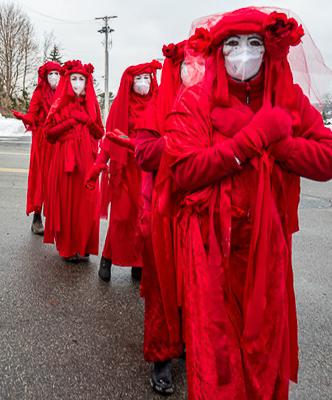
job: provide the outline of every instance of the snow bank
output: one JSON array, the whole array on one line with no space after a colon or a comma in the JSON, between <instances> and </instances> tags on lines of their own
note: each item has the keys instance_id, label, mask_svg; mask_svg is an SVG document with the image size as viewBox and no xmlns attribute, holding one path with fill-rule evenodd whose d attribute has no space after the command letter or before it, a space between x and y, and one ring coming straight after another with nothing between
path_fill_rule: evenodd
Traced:
<instances>
[{"instance_id":1,"label":"snow bank","mask_svg":"<svg viewBox=\"0 0 332 400\"><path fill-rule=\"evenodd\" d=\"M25 128L22 122L16 119L12 118L7 118L3 117L0 113L0 136L3 137L19 137L28 135L32 135L31 134L30 132L25 132Z\"/></svg>"}]
</instances>

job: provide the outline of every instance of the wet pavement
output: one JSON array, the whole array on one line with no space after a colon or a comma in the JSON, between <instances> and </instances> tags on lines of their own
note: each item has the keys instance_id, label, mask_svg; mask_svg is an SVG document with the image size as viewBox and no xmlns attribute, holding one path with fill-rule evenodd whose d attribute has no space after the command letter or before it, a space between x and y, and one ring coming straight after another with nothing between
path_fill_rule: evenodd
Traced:
<instances>
[{"instance_id":1,"label":"wet pavement","mask_svg":"<svg viewBox=\"0 0 332 400\"><path fill-rule=\"evenodd\" d=\"M152 393L149 386L149 365L144 362L142 354L143 330L143 303L139 295L139 285L131 279L129 268L113 268L112 282L108 284L101 282L97 276L99 257L91 257L90 262L79 265L69 265L61 260L53 246L43 245L42 238L31 234L30 229L31 217L25 216L25 192L26 188L29 146L29 139L0 139L0 214L1 228L0 251L0 400L74 400L133 399L138 400L161 399ZM331 340L332 324L331 320L332 230L332 182L323 184L304 180L302 184L303 194L300 213L301 233L294 235L294 267L298 308L301 357L300 383L292 388L290 398L298 400L331 400ZM174 361L174 377L177 388L176 394L172 398L176 400L186 399L184 361ZM106 232L106 221L101 222L101 246Z\"/></svg>"}]
</instances>

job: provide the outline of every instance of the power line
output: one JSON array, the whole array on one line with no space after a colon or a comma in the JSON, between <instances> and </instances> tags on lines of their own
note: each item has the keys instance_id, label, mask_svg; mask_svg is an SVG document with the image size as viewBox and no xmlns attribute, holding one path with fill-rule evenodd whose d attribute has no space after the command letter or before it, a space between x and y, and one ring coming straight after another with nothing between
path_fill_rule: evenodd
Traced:
<instances>
[{"instance_id":1,"label":"power line","mask_svg":"<svg viewBox=\"0 0 332 400\"><path fill-rule=\"evenodd\" d=\"M31 12L50 20L54 21L58 23L67 24L84 24L94 22L94 19L80 20L68 20L59 18L49 15L43 13L33 8L21 1L18 1L18 3L27 9Z\"/></svg>"}]
</instances>

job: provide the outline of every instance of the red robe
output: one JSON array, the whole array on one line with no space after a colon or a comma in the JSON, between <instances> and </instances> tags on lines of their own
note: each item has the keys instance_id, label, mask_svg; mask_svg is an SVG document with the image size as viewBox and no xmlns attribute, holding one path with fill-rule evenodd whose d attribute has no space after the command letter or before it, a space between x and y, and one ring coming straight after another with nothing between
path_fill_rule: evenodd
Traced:
<instances>
[{"instance_id":1,"label":"red robe","mask_svg":"<svg viewBox=\"0 0 332 400\"><path fill-rule=\"evenodd\" d=\"M23 121L27 129L32 131L32 140L30 152L30 159L28 181L27 196L26 211L27 215L33 212L41 212L47 190L47 182L49 166L51 162L52 146L47 141L44 134L44 125L47 115L52 103L55 91L53 91L47 82L42 85L38 85L32 96L27 114L15 113L15 116Z\"/></svg>"},{"instance_id":2,"label":"red robe","mask_svg":"<svg viewBox=\"0 0 332 400\"><path fill-rule=\"evenodd\" d=\"M141 186L142 174L136 163L135 155L131 152L124 149L117 150L117 146L110 141L107 133L101 145L101 149L95 164L106 164L111 158L109 173L108 194L111 205L109 224L102 255L106 258L112 260L113 264L120 266L129 266L142 267L142 238L139 221L141 217L142 207ZM115 159L114 154L119 154L120 150L125 159L125 163L119 162ZM130 138L134 139L136 134L132 129L127 133ZM102 206L105 211L105 201Z\"/></svg>"},{"instance_id":3,"label":"red robe","mask_svg":"<svg viewBox=\"0 0 332 400\"><path fill-rule=\"evenodd\" d=\"M267 153L240 166L229 143L232 138L245 127L254 133L257 128L251 121L254 114L262 106L263 86L259 79L251 84L232 82L229 87L230 98L228 107L217 106L211 93L200 86L194 86L184 93L167 123L167 157L178 190L172 196L176 219L176 249L177 285L183 301L186 331L188 392L188 399L284 400L288 398L289 379L296 380L298 364L297 347L297 326L291 260L291 235L298 229L297 210L299 195L299 176L320 180L332 179L332 135L330 130L324 127L321 116L311 105L298 86L294 86L295 102L293 106L300 117L286 146L277 147L271 157ZM165 241L156 242L157 247L165 248ZM165 202L160 191L159 203ZM245 104L248 94L251 103Z\"/></svg>"},{"instance_id":4,"label":"red robe","mask_svg":"<svg viewBox=\"0 0 332 400\"><path fill-rule=\"evenodd\" d=\"M155 249L152 240L152 216L151 211L152 191L155 178L165 146L165 141L163 136L159 136L156 131L146 130L138 130L136 141L136 157L140 166L146 173L145 186L143 191L144 203L144 210L143 217L141 222L142 232L144 238L143 261L144 266L143 271L141 287L141 293L144 298L145 304L144 345L144 357L146 361L153 362L169 360L181 356L183 349L182 334L181 330L179 306L176 299L177 299L176 291L169 290L160 285L160 280L162 280L165 273L169 276L174 274L174 266L172 262L167 262L168 258L165 259L163 264L156 267ZM168 231L171 236L171 228L169 225ZM162 227L165 233L166 227ZM171 314L171 319L167 317ZM166 271L162 268L165 267Z\"/></svg>"},{"instance_id":5,"label":"red robe","mask_svg":"<svg viewBox=\"0 0 332 400\"><path fill-rule=\"evenodd\" d=\"M142 250L143 245L140 224L140 220L142 216L142 198L141 193L142 173L136 162L135 155L127 149L112 143L106 135L101 145L101 151L96 161L96 165L105 164L110 160L109 171L102 176L102 193L101 216L107 216L108 203L111 202L110 218L108 230L103 251L103 257L112 260L114 265L125 266L143 267ZM156 70L162 66L156 61L144 64L128 67L122 77L118 93L112 105L106 126L107 132L118 128L132 139L136 137L135 127L142 114L148 105L154 98L157 92ZM145 97L135 93L132 88L134 76L148 72L151 76L151 85L149 94Z\"/></svg>"},{"instance_id":6,"label":"red robe","mask_svg":"<svg viewBox=\"0 0 332 400\"><path fill-rule=\"evenodd\" d=\"M141 285L141 292L145 302L144 340L144 356L146 361L152 362L163 361L179 357L183 351L182 335L179 310L176 293L168 288L164 288L160 283L166 272L167 276L174 275L174 263L168 262L169 257L162 258L162 264L158 252L156 260L152 237L152 196L153 188L165 145L164 130L164 122L167 114L171 111L175 99L182 84L180 73L181 64L183 60L186 40L175 45L171 44L163 47L163 52L166 57L163 67L160 85L156 101L150 104L139 124L136 140L136 158L139 165L146 173L144 177L142 191L144 205L143 216L141 223L144 240L143 257L144 266ZM172 235L171 225L164 226L155 221L163 231L168 231Z\"/></svg>"},{"instance_id":7,"label":"red robe","mask_svg":"<svg viewBox=\"0 0 332 400\"><path fill-rule=\"evenodd\" d=\"M98 147L98 140L102 137L104 132L99 111L97 110L97 121L86 124L79 123L70 116L75 111L87 112L85 97L75 97L72 101L62 108L52 121L45 129L46 137L54 145L54 154L50 168L47 201L45 208L46 217L44 239L45 243L55 243L61 257L69 257L78 253L83 256L87 254L98 254L99 238L99 186L97 185L94 190L87 190L84 185L85 178L97 155Z\"/></svg>"}]
</instances>

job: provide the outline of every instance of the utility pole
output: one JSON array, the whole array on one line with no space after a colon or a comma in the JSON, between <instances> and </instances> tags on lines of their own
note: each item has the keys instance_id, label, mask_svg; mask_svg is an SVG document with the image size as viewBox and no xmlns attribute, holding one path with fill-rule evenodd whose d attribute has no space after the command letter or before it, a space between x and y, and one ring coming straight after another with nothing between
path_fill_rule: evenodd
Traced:
<instances>
[{"instance_id":1,"label":"utility pole","mask_svg":"<svg viewBox=\"0 0 332 400\"><path fill-rule=\"evenodd\" d=\"M117 16L106 16L102 17L96 17L95 20L103 20L105 23L102 29L98 30L99 33L105 34L105 84L104 88L105 92L104 97L104 121L106 125L106 120L108 115L109 109L109 48L108 50L109 42L109 34L111 34L114 30L109 27L108 22L111 19L117 18Z\"/></svg>"}]
</instances>

